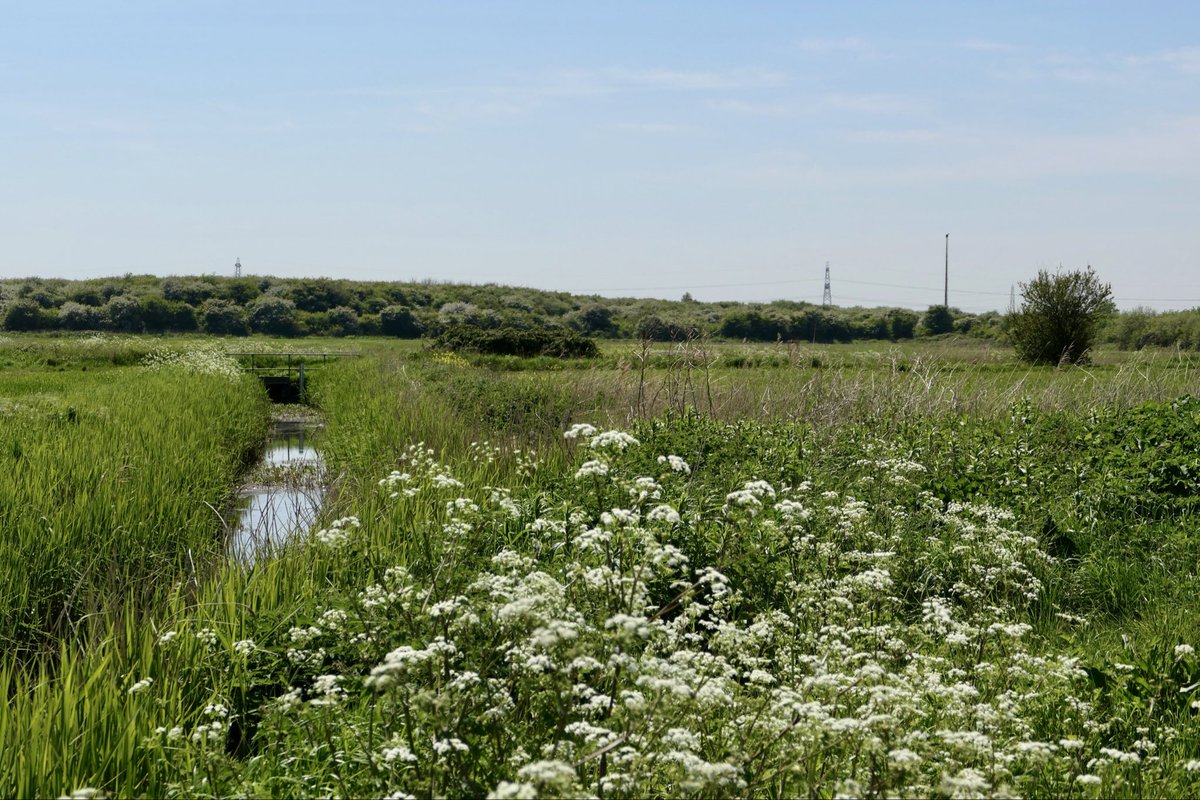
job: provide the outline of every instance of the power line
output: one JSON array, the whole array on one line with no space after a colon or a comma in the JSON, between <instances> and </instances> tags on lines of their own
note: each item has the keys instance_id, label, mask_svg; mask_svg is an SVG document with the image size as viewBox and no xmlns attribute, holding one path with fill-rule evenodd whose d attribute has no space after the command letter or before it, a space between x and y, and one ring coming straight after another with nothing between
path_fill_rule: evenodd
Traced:
<instances>
[{"instance_id":1,"label":"power line","mask_svg":"<svg viewBox=\"0 0 1200 800\"><path fill-rule=\"evenodd\" d=\"M769 281L746 281L731 283L707 284L695 284L668 286L642 286L612 287L604 289L586 290L582 293L629 291L670 291L715 288L735 288L747 286L764 286L808 283L808 280L788 279L781 279ZM850 284L933 292L937 291L933 287L906 285L883 282L854 280L839 278L840 282ZM961 293L1004 296L1007 292L956 290Z\"/></svg>"},{"instance_id":2,"label":"power line","mask_svg":"<svg viewBox=\"0 0 1200 800\"><path fill-rule=\"evenodd\" d=\"M657 290L668 291L713 288L734 288L756 286L786 285L808 283L806 280L790 279L767 281L748 281L732 283L708 284L696 284L669 286L614 287L600 290L586 290L580 293L628 291L653 291ZM874 281L867 281L839 278L840 283L856 285L930 292L936 292L936 287L911 285ZM1178 303L1183 302L1200 303L1200 297L1192 298L1173 297L1169 298L1152 298L1114 297L1114 302L1165 302ZM956 293L985 296L1012 297L1012 289L1008 291L974 290L956 289Z\"/></svg>"}]
</instances>

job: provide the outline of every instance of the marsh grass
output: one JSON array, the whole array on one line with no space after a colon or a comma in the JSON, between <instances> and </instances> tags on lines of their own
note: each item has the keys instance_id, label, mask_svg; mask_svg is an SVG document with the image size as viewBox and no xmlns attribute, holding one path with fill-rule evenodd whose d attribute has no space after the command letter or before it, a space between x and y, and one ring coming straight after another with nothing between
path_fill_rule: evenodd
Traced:
<instances>
[{"instance_id":1,"label":"marsh grass","mask_svg":"<svg viewBox=\"0 0 1200 800\"><path fill-rule=\"evenodd\" d=\"M835 789L900 794L1010 791L1029 794L1182 794L1195 788L1189 763L1200 758L1200 735L1181 690L1200 678L1200 664L1171 648L1200 641L1197 615L1179 604L1200 588L1187 556L1197 546L1191 514L1166 502L1150 517L1132 505L1123 462L1100 469L1089 446L1139 404L1194 392L1193 364L1165 354L1099 357L1089 370L1018 369L998 353L820 348L747 356L776 365L720 363L736 346L704 355L662 352L641 371L619 361L544 371L445 361L369 343L362 359L328 368L311 388L328 426L322 446L332 483L317 535L292 542L252 565L220 564L206 571L172 561L160 570L156 596L106 589L107 602L130 611L99 616L84 636L63 639L51 658L0 664L0 688L11 701L0 717L0 791L21 796L59 794L90 786L121 796L479 794L527 783L548 792L595 791L623 763L634 784L605 783L607 795L831 794ZM659 638L685 611L723 626L725 640L700 626L672 646L729 658L737 678L695 673L685 693L654 700L657 717L629 709L589 718L581 682L597 693L648 692L624 672L592 683L573 673L521 672L553 618L514 624L502 604L540 593L533 572L557 576L572 604L555 611L586 623L575 641L601 664L619 650L665 681L668 652L635 645L639 615ZM920 678L965 684L1002 710L1007 692L1023 692L1020 717L989 728L990 755L970 755L963 743L984 718L952 700L914 704L881 751L864 729L885 723L857 704L861 685L901 686L900 667L920 661ZM464 659L378 689L363 682L395 649L431 647L466 608L488 623L454 629ZM8 402L65 426L93 408L68 398L81 375L14 377ZM937 596L955 609L954 624L1005 625L1014 635L956 651L922 617L922 603ZM687 557L689 586L714 567L739 600L721 605L703 592L676 600L669 579L638 578L672 560L667 543ZM814 703L860 723L811 728L776 713L756 668L799 690L789 703ZM485 723L483 694L455 694L450 681L474 670L519 700L511 719ZM654 476L681 521L654 520L653 545L615 510L652 511L636 476ZM641 444L619 454L561 437L573 422L629 429ZM994 582L978 602L949 590L974 565L1016 564L1022 583ZM362 599L399 566L420 602L373 615ZM853 678L839 666L878 659L877 637L901 638L927 661L901 654ZM741 714L690 703L709 684L729 693ZM616 593L584 579L583 568L611 570ZM1005 680L971 672L982 661L1018 670ZM576 477L596 457L612 466L609 478ZM949 508L953 502L1010 510L1012 518ZM797 527L801 507L818 515L807 541ZM483 579L506 599L491 604L473 588ZM771 507L762 485L794 501L798 506ZM658 461L669 453L690 465L686 475ZM887 566L895 590L869 575L873 566ZM851 617L830 590L871 613ZM579 526L613 533L610 550ZM443 619L428 613L441 602L460 610ZM457 756L453 739L469 743L471 758ZM183 397L199 391L175 375ZM964 532L976 543L956 552Z\"/></svg>"},{"instance_id":2,"label":"marsh grass","mask_svg":"<svg viewBox=\"0 0 1200 800\"><path fill-rule=\"evenodd\" d=\"M1008 354L991 347L943 345L937 348L868 349L856 347L810 346L787 349L787 366L748 369L724 366L721 347L700 353L663 349L644 357L649 366L640 368L641 352L630 346L615 372L601 368L569 372L561 377L593 417L621 426L637 418L693 409L720 419L797 420L825 428L874 420L899 421L961 415L992 418L1004 415L1014 403L1027 401L1040 411L1085 411L1092 408L1127 407L1150 400L1165 401L1200 389L1200 373L1193 357L1183 352L1100 353L1092 367L1030 367L1017 362ZM747 360L756 361L771 349L743 347Z\"/></svg>"},{"instance_id":3,"label":"marsh grass","mask_svg":"<svg viewBox=\"0 0 1200 800\"><path fill-rule=\"evenodd\" d=\"M10 654L36 650L104 611L112 600L131 592L149 606L158 580L184 569L201 570L214 560L214 508L222 506L233 481L249 460L265 426L265 406L256 387L243 380L216 379L183 371L151 372L134 366L85 373L34 373L3 381L4 410L0 413L0 521L6 541L0 560L0 638Z\"/></svg>"}]
</instances>

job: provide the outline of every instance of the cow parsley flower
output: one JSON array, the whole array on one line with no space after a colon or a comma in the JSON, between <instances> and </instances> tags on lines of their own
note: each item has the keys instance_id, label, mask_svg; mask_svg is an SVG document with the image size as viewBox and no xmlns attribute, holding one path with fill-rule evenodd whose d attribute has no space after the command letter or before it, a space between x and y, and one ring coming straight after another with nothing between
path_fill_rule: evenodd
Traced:
<instances>
[{"instance_id":1,"label":"cow parsley flower","mask_svg":"<svg viewBox=\"0 0 1200 800\"><path fill-rule=\"evenodd\" d=\"M592 437L597 433L597 429L592 425L585 423L578 423L573 425L563 433L563 437L567 439L576 439L580 437Z\"/></svg>"},{"instance_id":2,"label":"cow parsley flower","mask_svg":"<svg viewBox=\"0 0 1200 800\"><path fill-rule=\"evenodd\" d=\"M593 476L598 477L603 477L608 475L609 471L608 465L601 461L597 460L592 460L584 463L574 475L577 480Z\"/></svg>"},{"instance_id":3,"label":"cow parsley flower","mask_svg":"<svg viewBox=\"0 0 1200 800\"><path fill-rule=\"evenodd\" d=\"M594 435L588 445L593 449L601 449L610 448L621 452L631 446L636 446L640 444L638 440L629 434L618 430L610 430Z\"/></svg>"},{"instance_id":4,"label":"cow parsley flower","mask_svg":"<svg viewBox=\"0 0 1200 800\"><path fill-rule=\"evenodd\" d=\"M657 457L657 462L661 464L667 464L672 471L686 475L691 475L691 466L683 459L676 455L665 455Z\"/></svg>"}]
</instances>

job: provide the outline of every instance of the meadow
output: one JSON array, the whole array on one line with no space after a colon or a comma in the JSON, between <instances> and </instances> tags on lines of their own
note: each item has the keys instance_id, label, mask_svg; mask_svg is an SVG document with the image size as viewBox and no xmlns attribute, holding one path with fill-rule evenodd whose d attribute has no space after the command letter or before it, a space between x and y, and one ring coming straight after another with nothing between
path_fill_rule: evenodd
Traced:
<instances>
[{"instance_id":1,"label":"meadow","mask_svg":"<svg viewBox=\"0 0 1200 800\"><path fill-rule=\"evenodd\" d=\"M7 640L0 672L0 794L22 796L812 796L1191 796L1200 782L1200 680L1196 504L1200 491L1200 365L1180 351L1099 352L1090 367L1028 368L1001 346L947 339L899 345L604 344L598 358L583 361L469 356L381 339L338 339L360 356L313 372L309 401L324 419L323 451L332 479L317 530L249 565L224 557L222 517L269 424L269 403L228 351L292 346L267 339L11 336L0 341L0 518L4 523L0 633Z\"/></svg>"}]
</instances>

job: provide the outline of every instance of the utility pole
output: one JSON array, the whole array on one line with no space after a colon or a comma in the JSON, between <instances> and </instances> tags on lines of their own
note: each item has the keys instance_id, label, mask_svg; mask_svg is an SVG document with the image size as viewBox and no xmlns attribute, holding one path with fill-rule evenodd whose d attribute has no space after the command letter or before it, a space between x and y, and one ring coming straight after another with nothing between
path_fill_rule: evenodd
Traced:
<instances>
[{"instance_id":1,"label":"utility pole","mask_svg":"<svg viewBox=\"0 0 1200 800\"><path fill-rule=\"evenodd\" d=\"M948 248L949 232L945 236L945 266L944 289L944 306L948 308Z\"/></svg>"},{"instance_id":2,"label":"utility pole","mask_svg":"<svg viewBox=\"0 0 1200 800\"><path fill-rule=\"evenodd\" d=\"M823 308L828 308L832 303L831 287L829 262L827 261L825 268L824 288L822 304Z\"/></svg>"}]
</instances>

